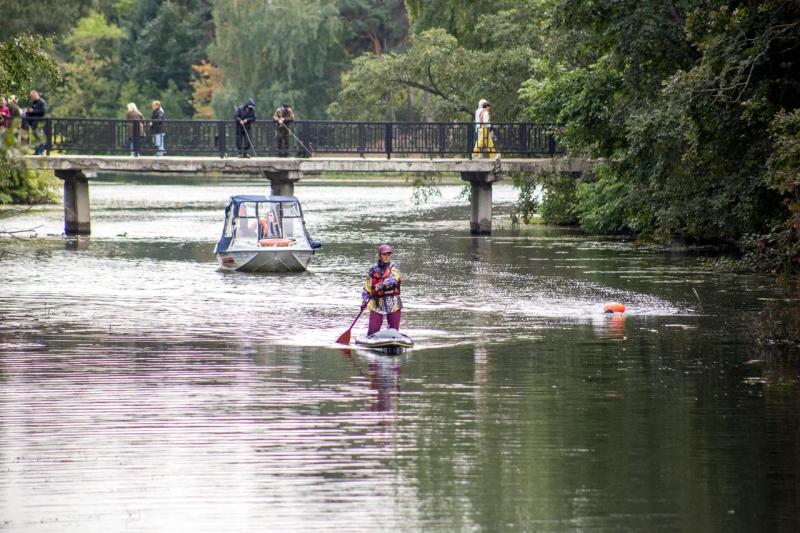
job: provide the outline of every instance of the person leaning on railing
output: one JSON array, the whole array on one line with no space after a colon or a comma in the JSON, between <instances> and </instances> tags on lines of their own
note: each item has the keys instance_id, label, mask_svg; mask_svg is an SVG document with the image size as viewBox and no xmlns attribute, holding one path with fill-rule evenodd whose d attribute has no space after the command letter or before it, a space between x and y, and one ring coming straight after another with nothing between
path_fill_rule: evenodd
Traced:
<instances>
[{"instance_id":1,"label":"person leaning on railing","mask_svg":"<svg viewBox=\"0 0 800 533\"><path fill-rule=\"evenodd\" d=\"M293 110L288 103L284 102L281 106L276 109L273 115L273 120L276 126L275 138L276 144L276 152L279 157L287 157L289 154L289 126L293 123L295 116Z\"/></svg>"}]
</instances>

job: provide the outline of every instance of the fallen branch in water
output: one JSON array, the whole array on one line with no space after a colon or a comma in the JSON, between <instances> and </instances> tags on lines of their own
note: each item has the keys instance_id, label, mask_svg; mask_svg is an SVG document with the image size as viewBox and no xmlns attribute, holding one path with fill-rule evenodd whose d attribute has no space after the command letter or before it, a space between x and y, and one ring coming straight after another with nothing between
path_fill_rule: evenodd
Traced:
<instances>
[{"instance_id":1,"label":"fallen branch in water","mask_svg":"<svg viewBox=\"0 0 800 533\"><path fill-rule=\"evenodd\" d=\"M42 225L40 225L29 229L11 230L0 229L0 234L4 234L8 235L12 237L18 237L17 233L18 234L23 233L35 233L35 230L42 227Z\"/></svg>"}]
</instances>

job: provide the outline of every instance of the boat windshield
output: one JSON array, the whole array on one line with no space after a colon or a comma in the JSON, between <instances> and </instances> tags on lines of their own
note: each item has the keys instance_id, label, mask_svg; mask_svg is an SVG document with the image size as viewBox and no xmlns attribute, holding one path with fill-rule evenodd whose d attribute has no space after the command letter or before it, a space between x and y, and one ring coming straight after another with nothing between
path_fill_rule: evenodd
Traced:
<instances>
[{"instance_id":1,"label":"boat windshield","mask_svg":"<svg viewBox=\"0 0 800 533\"><path fill-rule=\"evenodd\" d=\"M252 201L239 204L238 212L233 220L233 235L237 240L256 242L263 239L282 239L306 241L306 236L301 213L299 206L296 202L258 202Z\"/></svg>"}]
</instances>

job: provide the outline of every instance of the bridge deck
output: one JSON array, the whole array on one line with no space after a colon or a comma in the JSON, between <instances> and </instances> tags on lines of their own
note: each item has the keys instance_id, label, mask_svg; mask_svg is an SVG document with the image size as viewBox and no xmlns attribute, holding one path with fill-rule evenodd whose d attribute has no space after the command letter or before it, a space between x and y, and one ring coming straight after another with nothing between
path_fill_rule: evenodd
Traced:
<instances>
[{"instance_id":1,"label":"bridge deck","mask_svg":"<svg viewBox=\"0 0 800 533\"><path fill-rule=\"evenodd\" d=\"M53 170L64 183L65 234L90 234L91 223L89 193L89 180L102 172L125 173L181 173L250 174L261 175L270 181L272 193L280 195L294 195L294 183L306 175L328 172L365 172L374 174L392 172L421 173L456 172L471 185L471 200L470 231L474 234L487 234L491 233L492 183L501 180L508 172L523 172L534 173L583 171L589 162L564 158L512 159L417 158L337 157L289 158L259 157L242 159L198 156L133 157L84 155L57 155L53 156L26 156L26 161L31 169Z\"/></svg>"},{"instance_id":2,"label":"bridge deck","mask_svg":"<svg viewBox=\"0 0 800 533\"><path fill-rule=\"evenodd\" d=\"M31 169L72 170L83 171L89 177L97 172L174 173L256 173L295 172L312 174L327 171L384 173L382 172L449 172L490 173L500 177L507 172L567 172L583 170L584 164L561 157L530 159L506 159L422 158L333 157L293 158L257 157L244 159L194 156L139 157L83 155L56 155L52 156L27 156L26 161Z\"/></svg>"}]
</instances>

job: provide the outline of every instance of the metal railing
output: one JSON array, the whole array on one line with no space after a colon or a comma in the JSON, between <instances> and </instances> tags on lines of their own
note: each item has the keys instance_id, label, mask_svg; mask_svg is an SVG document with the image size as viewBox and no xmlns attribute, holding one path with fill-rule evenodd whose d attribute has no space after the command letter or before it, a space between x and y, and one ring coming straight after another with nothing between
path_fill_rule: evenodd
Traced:
<instances>
[{"instance_id":1,"label":"metal railing","mask_svg":"<svg viewBox=\"0 0 800 533\"><path fill-rule=\"evenodd\" d=\"M471 157L477 140L477 133L474 123L414 122L370 122L294 121L289 138L289 155L304 157L319 153L367 155L381 154L389 158L395 155L453 157ZM157 150L152 138L150 124L146 119L138 129L134 121L114 119L68 118L46 117L43 121L47 153L102 155L134 152L141 155L155 155ZM167 155L216 155L223 158L237 155L236 137L237 125L231 121L203 120L164 120L163 126ZM492 128L495 150L502 155L526 158L549 157L566 153L557 140L558 128L554 125L530 123L496 123ZM248 133L257 156L277 156L276 128L272 121L255 122Z\"/></svg>"}]
</instances>

